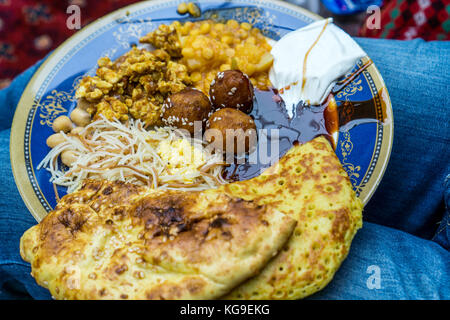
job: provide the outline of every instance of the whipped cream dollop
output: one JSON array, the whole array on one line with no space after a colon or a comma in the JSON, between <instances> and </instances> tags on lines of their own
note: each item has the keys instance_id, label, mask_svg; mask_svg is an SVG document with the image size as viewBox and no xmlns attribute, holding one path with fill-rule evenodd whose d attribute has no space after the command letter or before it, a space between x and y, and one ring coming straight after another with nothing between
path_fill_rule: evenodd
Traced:
<instances>
[{"instance_id":1,"label":"whipped cream dollop","mask_svg":"<svg viewBox=\"0 0 450 320\"><path fill-rule=\"evenodd\" d=\"M349 35L332 23L332 18L321 20L287 34L274 45L271 52L274 58L273 65L269 73L269 78L273 85L279 92L286 105L288 113L291 119L300 100L309 105L319 105L327 98L337 79L350 72L358 60L367 55Z\"/></svg>"}]
</instances>

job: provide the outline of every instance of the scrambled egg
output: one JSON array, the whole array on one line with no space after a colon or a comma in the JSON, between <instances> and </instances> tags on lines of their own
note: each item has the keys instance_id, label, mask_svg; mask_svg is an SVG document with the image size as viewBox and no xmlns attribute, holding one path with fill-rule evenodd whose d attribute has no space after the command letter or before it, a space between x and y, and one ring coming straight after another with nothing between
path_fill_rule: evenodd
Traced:
<instances>
[{"instance_id":1,"label":"scrambled egg","mask_svg":"<svg viewBox=\"0 0 450 320\"><path fill-rule=\"evenodd\" d=\"M169 175L182 175L186 177L183 181L186 183L192 183L198 175L198 168L206 163L206 158L205 151L193 145L186 139L181 138L181 139L170 141L164 140L159 144L157 152L161 159L165 162L167 167L166 170Z\"/></svg>"},{"instance_id":2,"label":"scrambled egg","mask_svg":"<svg viewBox=\"0 0 450 320\"><path fill-rule=\"evenodd\" d=\"M181 64L171 61L168 53L163 50L150 50L134 48L113 62L107 56L98 60L98 68L94 77L88 76L82 79L76 91L76 98L80 99L78 106L88 111L96 121L101 113L109 120L117 119L123 121L128 120L130 115L134 118L143 120L147 126L158 125L160 121L161 107L165 99L173 93L180 91L190 84L187 68Z\"/></svg>"}]
</instances>

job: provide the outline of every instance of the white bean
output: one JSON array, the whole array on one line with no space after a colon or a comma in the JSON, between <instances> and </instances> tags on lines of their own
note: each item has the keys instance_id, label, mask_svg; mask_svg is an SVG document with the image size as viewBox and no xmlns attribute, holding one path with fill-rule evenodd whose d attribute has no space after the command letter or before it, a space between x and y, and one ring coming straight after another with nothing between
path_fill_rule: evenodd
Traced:
<instances>
[{"instance_id":1,"label":"white bean","mask_svg":"<svg viewBox=\"0 0 450 320\"><path fill-rule=\"evenodd\" d=\"M54 131L58 133L58 132L62 131L66 133L70 131L73 127L73 124L69 118L70 117L64 116L58 116L53 122L52 127Z\"/></svg>"},{"instance_id":2,"label":"white bean","mask_svg":"<svg viewBox=\"0 0 450 320\"><path fill-rule=\"evenodd\" d=\"M65 141L64 136L60 133L56 133L49 136L46 141L47 145L51 148L53 148L62 143Z\"/></svg>"},{"instance_id":3,"label":"white bean","mask_svg":"<svg viewBox=\"0 0 450 320\"><path fill-rule=\"evenodd\" d=\"M78 126L79 126L83 127L87 125L91 122L91 118L90 114L86 111L80 108L75 108L72 112L70 116L71 120Z\"/></svg>"},{"instance_id":4,"label":"white bean","mask_svg":"<svg viewBox=\"0 0 450 320\"><path fill-rule=\"evenodd\" d=\"M70 166L77 160L77 154L72 150L66 150L61 153L61 160L65 165Z\"/></svg>"}]
</instances>

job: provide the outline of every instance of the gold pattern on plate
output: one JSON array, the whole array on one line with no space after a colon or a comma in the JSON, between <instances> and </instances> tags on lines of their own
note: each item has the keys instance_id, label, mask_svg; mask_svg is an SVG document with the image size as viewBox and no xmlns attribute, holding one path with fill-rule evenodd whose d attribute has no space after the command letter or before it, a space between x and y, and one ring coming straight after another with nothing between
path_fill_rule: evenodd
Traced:
<instances>
[{"instance_id":1,"label":"gold pattern on plate","mask_svg":"<svg viewBox=\"0 0 450 320\"><path fill-rule=\"evenodd\" d=\"M350 132L347 131L342 133L343 139L340 143L342 158L341 162L343 167L346 171L355 190L358 194L362 191L362 187L359 185L357 185L357 181L360 176L361 167L350 162L348 162L348 156L352 153L353 149L353 144L351 138Z\"/></svg>"},{"instance_id":2,"label":"gold pattern on plate","mask_svg":"<svg viewBox=\"0 0 450 320\"><path fill-rule=\"evenodd\" d=\"M361 193L362 189L361 185L357 185L357 181L360 176L361 167L355 164L348 161L348 157L349 157L353 150L353 144L351 140L350 132L347 131L342 133L343 139L340 143L342 158L341 162L349 177L351 182L354 187L355 191L359 194ZM349 101L349 97L363 90L362 79L355 79L338 93L336 97L340 99L345 99L345 101Z\"/></svg>"},{"instance_id":3,"label":"gold pattern on plate","mask_svg":"<svg viewBox=\"0 0 450 320\"><path fill-rule=\"evenodd\" d=\"M355 80L341 90L336 96L336 98L343 99L341 98L345 98L346 101L348 101L348 97L352 96L354 94L363 90L363 86L361 85L362 81L362 79L356 80L355 78Z\"/></svg>"},{"instance_id":4,"label":"gold pattern on plate","mask_svg":"<svg viewBox=\"0 0 450 320\"><path fill-rule=\"evenodd\" d=\"M42 125L48 125L50 128L52 125L54 120L60 115L66 115L69 111L63 106L69 102L75 102L75 92L79 82L81 81L82 77L76 78L70 91L60 91L55 89L50 92L50 94L45 97L45 99L41 100L36 103L38 109L40 107L40 112L39 117L41 118L40 123Z\"/></svg>"}]
</instances>

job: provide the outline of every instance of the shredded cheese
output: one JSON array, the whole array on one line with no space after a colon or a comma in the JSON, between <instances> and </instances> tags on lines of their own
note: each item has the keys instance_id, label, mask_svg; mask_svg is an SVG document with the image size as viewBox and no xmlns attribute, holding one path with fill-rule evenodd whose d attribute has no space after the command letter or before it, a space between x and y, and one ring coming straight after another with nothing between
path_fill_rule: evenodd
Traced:
<instances>
[{"instance_id":1,"label":"shredded cheese","mask_svg":"<svg viewBox=\"0 0 450 320\"><path fill-rule=\"evenodd\" d=\"M217 187L221 184L227 183L222 177L224 163L221 155L209 153L201 141L186 136L176 128L168 127L156 128L152 130L145 130L143 121L130 119L126 124L116 120L111 121L102 116L99 120L93 122L87 126L77 135L61 133L66 141L54 147L38 165L38 169L44 168L51 173L50 183L67 187L68 194L78 189L86 178L128 182L148 186L155 189L202 190ZM65 167L58 159L62 152L69 150L74 151L78 159L69 167Z\"/></svg>"}]
</instances>

